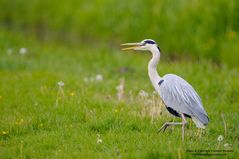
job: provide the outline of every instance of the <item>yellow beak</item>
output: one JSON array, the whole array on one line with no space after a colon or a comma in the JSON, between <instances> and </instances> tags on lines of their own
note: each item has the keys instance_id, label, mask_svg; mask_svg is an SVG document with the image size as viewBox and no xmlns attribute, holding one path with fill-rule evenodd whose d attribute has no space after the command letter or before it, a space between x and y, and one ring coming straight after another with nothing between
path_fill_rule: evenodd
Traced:
<instances>
[{"instance_id":1,"label":"yellow beak","mask_svg":"<svg viewBox=\"0 0 239 159\"><path fill-rule=\"evenodd\" d=\"M126 50L133 50L140 47L142 44L140 43L124 43L126 44L121 44L121 46L130 46L132 47L123 48L121 49L125 51Z\"/></svg>"}]
</instances>

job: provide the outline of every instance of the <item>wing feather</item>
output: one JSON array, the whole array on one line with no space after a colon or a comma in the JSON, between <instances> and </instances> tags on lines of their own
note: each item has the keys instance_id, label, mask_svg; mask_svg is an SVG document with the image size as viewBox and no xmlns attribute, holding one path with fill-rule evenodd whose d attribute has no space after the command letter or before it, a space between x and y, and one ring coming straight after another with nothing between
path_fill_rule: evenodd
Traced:
<instances>
[{"instance_id":1,"label":"wing feather","mask_svg":"<svg viewBox=\"0 0 239 159\"><path fill-rule=\"evenodd\" d=\"M172 74L168 74L161 78L165 81L160 85L159 92L160 96L165 104L167 106L172 108L177 111L191 116L195 118L203 124L206 125L209 121L208 116L206 112L203 107L200 97L189 83L180 77L176 75Z\"/></svg>"}]
</instances>

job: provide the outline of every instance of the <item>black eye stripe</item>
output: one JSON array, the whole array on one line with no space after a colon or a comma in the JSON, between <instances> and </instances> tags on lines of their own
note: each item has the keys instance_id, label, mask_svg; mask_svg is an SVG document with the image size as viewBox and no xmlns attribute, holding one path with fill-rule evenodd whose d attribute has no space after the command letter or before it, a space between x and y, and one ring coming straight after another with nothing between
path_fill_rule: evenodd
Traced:
<instances>
[{"instance_id":1,"label":"black eye stripe","mask_svg":"<svg viewBox=\"0 0 239 159\"><path fill-rule=\"evenodd\" d=\"M154 41L150 40L145 40L144 43L151 44L156 44Z\"/></svg>"},{"instance_id":2,"label":"black eye stripe","mask_svg":"<svg viewBox=\"0 0 239 159\"><path fill-rule=\"evenodd\" d=\"M155 41L148 39L150 40L143 40L141 46L145 46L147 44L156 44L159 51L161 51L160 47L157 45Z\"/></svg>"}]
</instances>

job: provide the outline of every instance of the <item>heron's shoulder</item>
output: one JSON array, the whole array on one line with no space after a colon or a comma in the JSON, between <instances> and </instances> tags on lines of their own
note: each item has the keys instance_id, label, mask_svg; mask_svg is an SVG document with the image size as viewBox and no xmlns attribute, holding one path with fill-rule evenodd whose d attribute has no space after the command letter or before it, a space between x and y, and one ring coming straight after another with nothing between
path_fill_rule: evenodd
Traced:
<instances>
[{"instance_id":1,"label":"heron's shoulder","mask_svg":"<svg viewBox=\"0 0 239 159\"><path fill-rule=\"evenodd\" d=\"M176 87L174 88L179 87L184 88L188 90L191 89L193 92L194 90L190 84L185 80L181 77L177 75L173 74L168 74L164 75L162 79L163 79L165 84L164 83L165 87Z\"/></svg>"},{"instance_id":2,"label":"heron's shoulder","mask_svg":"<svg viewBox=\"0 0 239 159\"><path fill-rule=\"evenodd\" d=\"M173 74L167 74L163 76L163 79L168 80L182 81L186 82L183 78L177 75Z\"/></svg>"}]
</instances>

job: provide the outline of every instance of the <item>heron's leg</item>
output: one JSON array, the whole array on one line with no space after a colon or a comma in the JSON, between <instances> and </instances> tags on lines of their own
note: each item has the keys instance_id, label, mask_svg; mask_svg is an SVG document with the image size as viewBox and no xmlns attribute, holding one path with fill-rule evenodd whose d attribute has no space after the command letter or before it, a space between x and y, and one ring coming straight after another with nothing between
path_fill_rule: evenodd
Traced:
<instances>
[{"instance_id":1,"label":"heron's leg","mask_svg":"<svg viewBox=\"0 0 239 159\"><path fill-rule=\"evenodd\" d=\"M174 125L182 125L182 123L178 122L165 122L162 127L158 130L158 133L160 133L163 129L163 133L169 126Z\"/></svg>"},{"instance_id":2,"label":"heron's leg","mask_svg":"<svg viewBox=\"0 0 239 159\"><path fill-rule=\"evenodd\" d=\"M181 122L165 122L162 127L158 130L158 133L162 131L163 129L163 133L166 129L166 128L172 125L183 125L183 123Z\"/></svg>"},{"instance_id":3,"label":"heron's leg","mask_svg":"<svg viewBox=\"0 0 239 159\"><path fill-rule=\"evenodd\" d=\"M184 130L185 126L187 123L186 119L184 115L185 114L181 114L182 120L182 122L168 122L164 123L162 127L158 130L158 133L162 131L163 129L163 133L165 131L168 126L175 125L182 125L182 142L184 139Z\"/></svg>"},{"instance_id":4,"label":"heron's leg","mask_svg":"<svg viewBox=\"0 0 239 159\"><path fill-rule=\"evenodd\" d=\"M184 115L185 114L181 114L182 120L182 141L184 141L184 132L185 126L187 123L186 119Z\"/></svg>"},{"instance_id":5,"label":"heron's leg","mask_svg":"<svg viewBox=\"0 0 239 159\"><path fill-rule=\"evenodd\" d=\"M165 122L159 130L157 132L159 133L162 129L163 131L164 132L169 125L169 122Z\"/></svg>"}]
</instances>

